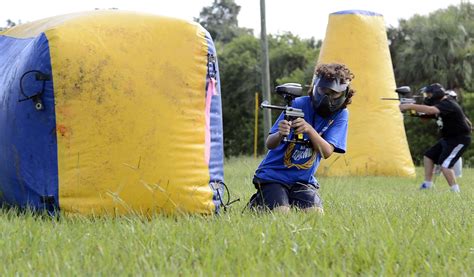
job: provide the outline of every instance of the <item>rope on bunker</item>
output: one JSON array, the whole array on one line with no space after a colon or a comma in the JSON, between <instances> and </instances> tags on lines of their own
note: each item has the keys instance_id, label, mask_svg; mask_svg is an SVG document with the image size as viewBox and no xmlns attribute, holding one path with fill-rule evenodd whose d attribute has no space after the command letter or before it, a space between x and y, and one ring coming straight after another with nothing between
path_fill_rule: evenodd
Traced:
<instances>
[{"instance_id":1,"label":"rope on bunker","mask_svg":"<svg viewBox=\"0 0 474 277\"><path fill-rule=\"evenodd\" d=\"M227 191L227 203L224 203L224 200L220 192L220 188L218 187L214 189L216 190L218 199L223 208L224 212L226 212L228 207L234 203L240 201L240 198L235 199L231 201L231 196L230 191L227 186L224 182L216 182L216 184L221 185L222 185L225 191Z\"/></svg>"}]
</instances>

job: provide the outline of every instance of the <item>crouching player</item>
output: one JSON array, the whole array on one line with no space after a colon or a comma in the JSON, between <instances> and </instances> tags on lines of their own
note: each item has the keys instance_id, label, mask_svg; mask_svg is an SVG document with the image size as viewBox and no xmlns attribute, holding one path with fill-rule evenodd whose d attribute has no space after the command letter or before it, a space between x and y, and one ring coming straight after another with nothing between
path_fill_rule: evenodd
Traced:
<instances>
[{"instance_id":1,"label":"crouching player","mask_svg":"<svg viewBox=\"0 0 474 277\"><path fill-rule=\"evenodd\" d=\"M322 64L316 67L311 87L308 96L299 97L294 100L292 106L303 110L305 118L298 118L292 121L285 120L282 113L275 122L266 141L266 145L269 150L257 169L252 182L257 190L249 202L249 207L256 209L266 209L285 212L289 211L290 207L295 207L305 211L323 212L322 201L318 192L320 186L314 175L322 158L329 158L334 152L345 153L346 147L349 114L346 108L351 102L355 91L349 86L354 76L346 65L334 63L332 64ZM284 139L286 137L291 138L298 134L303 134L305 143L290 142Z\"/></svg>"}]
</instances>

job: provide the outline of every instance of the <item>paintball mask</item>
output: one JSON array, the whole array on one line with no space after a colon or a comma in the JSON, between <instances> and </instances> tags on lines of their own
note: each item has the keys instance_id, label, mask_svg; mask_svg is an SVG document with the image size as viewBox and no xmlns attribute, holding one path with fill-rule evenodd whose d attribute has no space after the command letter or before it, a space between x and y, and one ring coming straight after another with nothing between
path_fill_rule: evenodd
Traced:
<instances>
[{"instance_id":1,"label":"paintball mask","mask_svg":"<svg viewBox=\"0 0 474 277\"><path fill-rule=\"evenodd\" d=\"M339 110L344 104L347 98L349 83L342 83L337 79L330 79L323 76L316 76L314 82L313 88L312 101L313 107L318 115L325 118L330 116Z\"/></svg>"},{"instance_id":2,"label":"paintball mask","mask_svg":"<svg viewBox=\"0 0 474 277\"><path fill-rule=\"evenodd\" d=\"M425 96L423 103L424 104L430 106L431 106L435 105L441 101L441 100L445 95L445 90L439 83L435 83L421 89L421 92L423 92ZM427 95L428 93L432 95L431 96Z\"/></svg>"}]
</instances>

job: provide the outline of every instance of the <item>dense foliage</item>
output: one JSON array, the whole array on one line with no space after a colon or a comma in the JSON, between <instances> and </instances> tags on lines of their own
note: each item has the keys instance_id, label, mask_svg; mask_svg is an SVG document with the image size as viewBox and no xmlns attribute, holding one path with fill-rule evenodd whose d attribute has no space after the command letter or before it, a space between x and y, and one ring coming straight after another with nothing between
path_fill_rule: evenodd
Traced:
<instances>
[{"instance_id":1,"label":"dense foliage","mask_svg":"<svg viewBox=\"0 0 474 277\"><path fill-rule=\"evenodd\" d=\"M194 19L199 23L205 28L206 28L214 40L227 43L240 35L253 33L250 29L243 28L239 28L237 17L241 7L234 2L234 0L215 0L211 6L203 8L199 17Z\"/></svg>"}]
</instances>

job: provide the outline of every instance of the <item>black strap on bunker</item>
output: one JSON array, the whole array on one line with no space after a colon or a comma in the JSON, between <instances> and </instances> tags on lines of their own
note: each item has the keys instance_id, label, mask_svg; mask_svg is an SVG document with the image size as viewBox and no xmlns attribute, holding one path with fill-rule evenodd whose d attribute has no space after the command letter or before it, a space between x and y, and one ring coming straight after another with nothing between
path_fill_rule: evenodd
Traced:
<instances>
[{"instance_id":1,"label":"black strap on bunker","mask_svg":"<svg viewBox=\"0 0 474 277\"><path fill-rule=\"evenodd\" d=\"M234 203L240 201L240 198L239 198L232 200L231 201L231 196L230 191L224 182L220 181L216 182L211 182L211 186L217 193L217 197L225 213L227 211L228 207ZM227 193L227 201L228 202L224 203L224 197L225 196L221 195L220 190L221 188L225 188L224 189Z\"/></svg>"},{"instance_id":2,"label":"black strap on bunker","mask_svg":"<svg viewBox=\"0 0 474 277\"><path fill-rule=\"evenodd\" d=\"M44 107L43 102L41 97L44 92L45 86L46 81L50 81L51 80L51 76L38 70L31 70L26 72L21 76L20 81L20 92L21 94L24 98L18 100L18 102L22 102L31 99L33 102L36 110L39 111L44 110ZM36 81L42 81L42 86L40 91L32 95L26 95L23 86L23 80L29 73L35 73L35 77Z\"/></svg>"}]
</instances>

